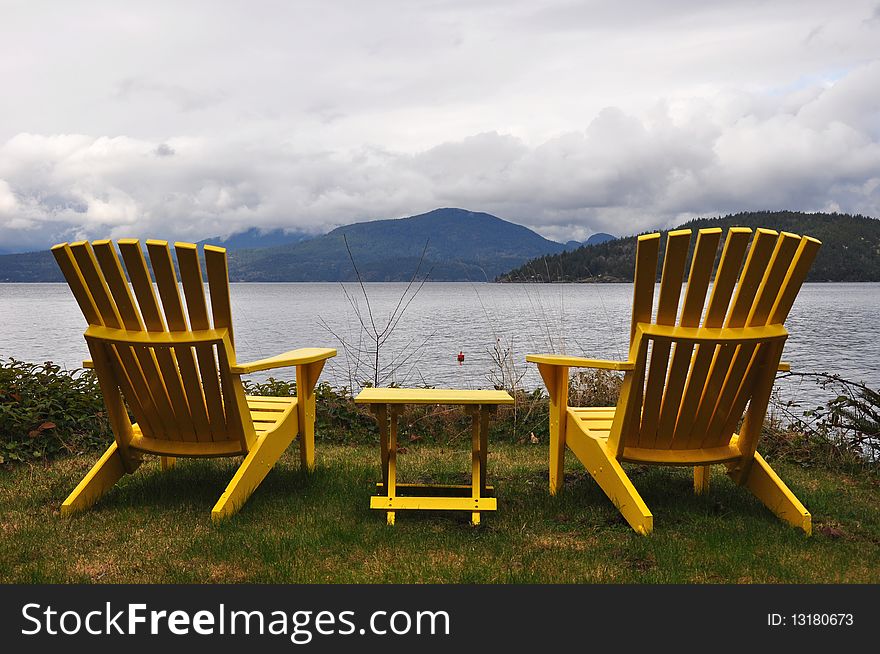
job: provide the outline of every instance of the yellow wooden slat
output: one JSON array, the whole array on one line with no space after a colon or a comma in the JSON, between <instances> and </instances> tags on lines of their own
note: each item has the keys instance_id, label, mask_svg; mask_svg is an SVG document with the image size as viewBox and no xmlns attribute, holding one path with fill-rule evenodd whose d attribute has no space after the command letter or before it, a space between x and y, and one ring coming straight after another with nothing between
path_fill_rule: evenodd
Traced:
<instances>
[{"instance_id":1,"label":"yellow wooden slat","mask_svg":"<svg viewBox=\"0 0 880 654\"><path fill-rule=\"evenodd\" d=\"M699 229L687 285L681 316L678 324L684 327L695 327L699 326L714 263L722 232L721 228Z\"/></svg>"},{"instance_id":2,"label":"yellow wooden slat","mask_svg":"<svg viewBox=\"0 0 880 654\"><path fill-rule=\"evenodd\" d=\"M783 232L779 237L768 269L761 283L759 291L746 321L749 326L766 325L772 309L776 304L783 283L786 279L793 260L801 241L799 235Z\"/></svg>"},{"instance_id":3,"label":"yellow wooden slat","mask_svg":"<svg viewBox=\"0 0 880 654\"><path fill-rule=\"evenodd\" d=\"M283 367L300 366L318 362L336 356L337 352L334 348L299 348L274 356L251 362L237 364L231 367L231 371L236 374L248 374L261 371Z\"/></svg>"},{"instance_id":4,"label":"yellow wooden slat","mask_svg":"<svg viewBox=\"0 0 880 654\"><path fill-rule=\"evenodd\" d=\"M778 232L766 229L758 229L755 233L730 309L725 322L725 327L740 327L744 326L774 250ZM701 442L705 439L712 440L712 435L708 434L707 430L735 354L735 348L725 346L717 349L704 386L687 443Z\"/></svg>"},{"instance_id":5,"label":"yellow wooden slat","mask_svg":"<svg viewBox=\"0 0 880 654\"><path fill-rule=\"evenodd\" d=\"M691 230L668 231L660 288L656 324L661 325L675 325L691 234ZM653 447L656 441L659 421L660 405L667 375L670 346L668 342L653 341L643 403L641 425L638 436L639 447Z\"/></svg>"},{"instance_id":6,"label":"yellow wooden slat","mask_svg":"<svg viewBox=\"0 0 880 654\"><path fill-rule=\"evenodd\" d=\"M92 243L94 253L114 300L125 330L144 331L144 324L136 305L115 249L109 239ZM163 434L175 437L179 430L154 352L149 348L137 347L132 349L139 364L152 399L152 406L156 412L156 426L160 426Z\"/></svg>"},{"instance_id":7,"label":"yellow wooden slat","mask_svg":"<svg viewBox=\"0 0 880 654\"><path fill-rule=\"evenodd\" d=\"M384 388L365 388L355 398L355 403L412 404L477 404L485 404L489 405L500 404L513 404L514 400L506 391L494 390L424 389Z\"/></svg>"},{"instance_id":8,"label":"yellow wooden slat","mask_svg":"<svg viewBox=\"0 0 880 654\"><path fill-rule=\"evenodd\" d=\"M248 406L251 411L270 411L274 413L279 414L285 410L289 403L259 402L254 402L248 401Z\"/></svg>"},{"instance_id":9,"label":"yellow wooden slat","mask_svg":"<svg viewBox=\"0 0 880 654\"><path fill-rule=\"evenodd\" d=\"M602 419L613 419L617 411L616 407L573 407L569 409L573 415L577 417L578 419L587 420L595 418Z\"/></svg>"},{"instance_id":10,"label":"yellow wooden slat","mask_svg":"<svg viewBox=\"0 0 880 654\"><path fill-rule=\"evenodd\" d=\"M370 501L370 509L390 511L405 510L437 510L492 511L497 510L497 499L493 497L472 498L442 497L427 496L423 497L407 496L397 496L393 497L381 496L371 496ZM392 519L388 524L394 524Z\"/></svg>"},{"instance_id":11,"label":"yellow wooden slat","mask_svg":"<svg viewBox=\"0 0 880 654\"><path fill-rule=\"evenodd\" d=\"M704 323L705 328L720 328L724 323L729 307L732 294L742 266L751 231L747 228L731 228L727 234L711 293ZM701 397L703 393L712 361L715 355L715 345L698 345L684 392L672 441L679 443L687 442L686 447L697 447L692 438L692 429Z\"/></svg>"},{"instance_id":12,"label":"yellow wooden slat","mask_svg":"<svg viewBox=\"0 0 880 654\"><path fill-rule=\"evenodd\" d=\"M108 350L109 359L131 410L140 426L151 435L159 432L161 428L154 402L143 372L132 348L124 346L110 346ZM103 324L110 328L123 328L123 322L90 243L82 241L71 245L72 253L84 280L89 289Z\"/></svg>"},{"instance_id":13,"label":"yellow wooden slat","mask_svg":"<svg viewBox=\"0 0 880 654\"><path fill-rule=\"evenodd\" d=\"M613 418L604 420L596 419L581 419L581 425L592 432L597 431L606 432L610 432L613 422Z\"/></svg>"},{"instance_id":14,"label":"yellow wooden slat","mask_svg":"<svg viewBox=\"0 0 880 654\"><path fill-rule=\"evenodd\" d=\"M633 361L636 349L642 346L636 344L636 329L638 324L650 323L652 319L654 291L657 278L657 269L661 236L657 233L638 236L634 275L632 316L631 320L629 361ZM622 448L625 441L638 436L644 385L644 369L629 379L638 378L638 383L629 384L626 375L624 381L626 403L618 418L620 425L613 428L609 446L616 451ZM647 349L647 339L642 339L642 343Z\"/></svg>"},{"instance_id":15,"label":"yellow wooden slat","mask_svg":"<svg viewBox=\"0 0 880 654\"><path fill-rule=\"evenodd\" d=\"M152 332L161 332L166 330L164 319L159 308L158 301L140 244L137 239L120 239L117 243L125 265L146 329Z\"/></svg>"},{"instance_id":16,"label":"yellow wooden slat","mask_svg":"<svg viewBox=\"0 0 880 654\"><path fill-rule=\"evenodd\" d=\"M659 253L660 233L638 236L633 289L633 304L631 326L631 344L634 338L637 323L650 323L651 319Z\"/></svg>"},{"instance_id":17,"label":"yellow wooden slat","mask_svg":"<svg viewBox=\"0 0 880 654\"><path fill-rule=\"evenodd\" d=\"M205 267L208 283L213 324L217 328L227 328L230 342L234 350L234 339L226 249L210 245L205 245L204 250ZM220 373L220 380L224 401L226 416L227 427L233 431L237 429L237 413L235 409L235 403L230 400L235 391L230 372L221 366Z\"/></svg>"},{"instance_id":18,"label":"yellow wooden slat","mask_svg":"<svg viewBox=\"0 0 880 654\"><path fill-rule=\"evenodd\" d=\"M785 320L797 294L820 246L819 241L811 238L782 233L775 257L764 286L762 298L752 310L749 321L757 323L781 324ZM745 381L738 388L725 421L725 431L732 430L738 422L750 397L748 391L754 383L747 385ZM749 363L750 369L762 364L761 356L769 356L770 346L762 346ZM754 374L775 375L775 371L768 370L764 361L764 369ZM795 250L789 258L789 251L793 246Z\"/></svg>"},{"instance_id":19,"label":"yellow wooden slat","mask_svg":"<svg viewBox=\"0 0 880 654\"><path fill-rule=\"evenodd\" d=\"M106 282L111 296L115 304L124 329L136 331L142 330L144 326L131 294L128 284L112 243L108 240L99 240L92 243L95 258Z\"/></svg>"},{"instance_id":20,"label":"yellow wooden slat","mask_svg":"<svg viewBox=\"0 0 880 654\"><path fill-rule=\"evenodd\" d=\"M85 241L71 243L70 248L85 283L89 290L95 306L104 325L113 328L122 328L122 322L117 309L110 295L110 291L99 269L90 244Z\"/></svg>"},{"instance_id":21,"label":"yellow wooden slat","mask_svg":"<svg viewBox=\"0 0 880 654\"><path fill-rule=\"evenodd\" d=\"M283 404L288 404L296 400L292 397L266 396L260 396L246 395L246 399L250 405L251 401L261 402Z\"/></svg>"},{"instance_id":22,"label":"yellow wooden slat","mask_svg":"<svg viewBox=\"0 0 880 654\"><path fill-rule=\"evenodd\" d=\"M204 245L204 256L211 300L212 317L215 328L227 328L230 340L234 348L234 341L229 284L227 258L225 248L208 245Z\"/></svg>"},{"instance_id":23,"label":"yellow wooden slat","mask_svg":"<svg viewBox=\"0 0 880 654\"><path fill-rule=\"evenodd\" d=\"M820 247L822 242L809 237L802 237L792 265L786 278L783 282L775 304L770 312L769 324L779 324L784 323Z\"/></svg>"},{"instance_id":24,"label":"yellow wooden slat","mask_svg":"<svg viewBox=\"0 0 880 654\"><path fill-rule=\"evenodd\" d=\"M737 423L748 400L755 382L744 385L743 380L747 378L756 350L754 346L742 345L735 353L708 425L707 433L702 442L703 446L710 447L722 444L732 435L733 431L729 425ZM800 237L794 234L783 232L778 237L769 263L756 293L745 324L750 327L758 327L766 324L800 243ZM767 374L775 377L776 368L772 370L763 370L762 374Z\"/></svg>"},{"instance_id":25,"label":"yellow wooden slat","mask_svg":"<svg viewBox=\"0 0 880 654\"><path fill-rule=\"evenodd\" d=\"M728 442L733 433L733 428L726 431L724 429L729 414L734 409L737 392L741 387L746 395L754 387L753 370L751 365L758 346L754 344L747 344L738 347L728 367L728 373L718 397L712 416L700 443L702 447L714 447ZM748 399L747 395L741 403L743 408ZM776 371L774 370L768 373L775 377Z\"/></svg>"},{"instance_id":26,"label":"yellow wooden slat","mask_svg":"<svg viewBox=\"0 0 880 654\"><path fill-rule=\"evenodd\" d=\"M740 327L745 325L749 314L775 248L778 233L772 230L764 229L757 229L747 257L743 272L732 303L732 307L726 321L725 325L731 327Z\"/></svg>"},{"instance_id":27,"label":"yellow wooden slat","mask_svg":"<svg viewBox=\"0 0 880 654\"><path fill-rule=\"evenodd\" d=\"M740 271L744 265L743 260L747 250L752 230L748 228L731 228L727 235L716 275L714 280L704 323L706 327L720 327L724 324L726 316L730 307L730 302Z\"/></svg>"},{"instance_id":28,"label":"yellow wooden slat","mask_svg":"<svg viewBox=\"0 0 880 654\"><path fill-rule=\"evenodd\" d=\"M636 463L691 466L698 465L706 465L734 461L740 457L739 448L729 445L712 448L685 449L667 449L626 447L620 459L622 461Z\"/></svg>"},{"instance_id":29,"label":"yellow wooden slat","mask_svg":"<svg viewBox=\"0 0 880 654\"><path fill-rule=\"evenodd\" d=\"M207 307L197 248L194 244L177 242L175 247L180 275L183 286L190 325L193 330L210 329ZM202 345L195 348L207 408L212 440L223 440L229 438L220 387L219 372L213 346ZM239 439L239 430L235 429L234 439Z\"/></svg>"},{"instance_id":30,"label":"yellow wooden slat","mask_svg":"<svg viewBox=\"0 0 880 654\"><path fill-rule=\"evenodd\" d=\"M121 239L118 244L146 328L150 333L166 333L165 323L139 241L135 239ZM170 348L155 348L155 356L173 412L179 438L188 441L196 441L196 428L191 416L177 363Z\"/></svg>"},{"instance_id":31,"label":"yellow wooden slat","mask_svg":"<svg viewBox=\"0 0 880 654\"><path fill-rule=\"evenodd\" d=\"M250 417L254 422L276 422L284 413L284 411L262 411L251 408Z\"/></svg>"},{"instance_id":32,"label":"yellow wooden slat","mask_svg":"<svg viewBox=\"0 0 880 654\"><path fill-rule=\"evenodd\" d=\"M185 332L189 329L184 315L177 281L167 241L148 240L147 247L169 331L174 332ZM194 356L191 347L174 347L174 355L179 368L180 375L198 441L211 441L211 436L208 416L201 384L196 367Z\"/></svg>"},{"instance_id":33,"label":"yellow wooden slat","mask_svg":"<svg viewBox=\"0 0 880 654\"><path fill-rule=\"evenodd\" d=\"M249 419L250 411L240 376L230 374L230 363L235 360L235 354L230 340L227 336L217 349L218 365L220 371L223 388L227 390L225 405L228 426L231 434L238 433L239 441L244 450L251 451L258 443L253 421ZM289 427L294 430L298 429L298 420ZM261 400L272 400L276 398L265 397Z\"/></svg>"},{"instance_id":34,"label":"yellow wooden slat","mask_svg":"<svg viewBox=\"0 0 880 654\"><path fill-rule=\"evenodd\" d=\"M684 302L679 323L683 328L698 328L721 234L720 228L699 230L687 284ZM675 342L660 411L656 447L669 447L673 441L674 429L683 397L683 393L692 359L693 347L692 342Z\"/></svg>"},{"instance_id":35,"label":"yellow wooden slat","mask_svg":"<svg viewBox=\"0 0 880 654\"><path fill-rule=\"evenodd\" d=\"M595 369L601 369L622 371L631 370L634 364L631 362L625 362L593 359L589 359L581 357L562 355L548 354L531 354L526 357L526 361L540 364L557 365L568 367L581 367Z\"/></svg>"},{"instance_id":36,"label":"yellow wooden slat","mask_svg":"<svg viewBox=\"0 0 880 654\"><path fill-rule=\"evenodd\" d=\"M66 242L54 246L51 251L88 323L95 325L103 325L103 321L99 314L87 285L74 259L70 247Z\"/></svg>"},{"instance_id":37,"label":"yellow wooden slat","mask_svg":"<svg viewBox=\"0 0 880 654\"><path fill-rule=\"evenodd\" d=\"M641 399L646 371L646 365L648 349L648 340L641 331L637 329L634 341L630 345L628 358L635 363L633 370L625 373L618 400L618 407L607 443L608 451L612 457L618 457L622 452L625 444L632 438L637 438L640 424Z\"/></svg>"}]
</instances>

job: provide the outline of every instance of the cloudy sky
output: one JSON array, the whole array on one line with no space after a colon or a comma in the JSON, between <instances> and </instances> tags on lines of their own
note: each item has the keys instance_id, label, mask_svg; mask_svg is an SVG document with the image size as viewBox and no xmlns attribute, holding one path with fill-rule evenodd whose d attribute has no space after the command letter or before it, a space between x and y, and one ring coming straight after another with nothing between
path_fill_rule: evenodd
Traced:
<instances>
[{"instance_id":1,"label":"cloudy sky","mask_svg":"<svg viewBox=\"0 0 880 654\"><path fill-rule=\"evenodd\" d=\"M621 235L704 216L754 209L838 210L880 217L880 1L627 0L601 1L452 0L131 2L0 0L0 250L32 249L60 239L128 236L197 239L257 226L295 228L317 233L353 221L408 216L446 205L493 213L558 240L582 239L599 230Z\"/></svg>"}]
</instances>

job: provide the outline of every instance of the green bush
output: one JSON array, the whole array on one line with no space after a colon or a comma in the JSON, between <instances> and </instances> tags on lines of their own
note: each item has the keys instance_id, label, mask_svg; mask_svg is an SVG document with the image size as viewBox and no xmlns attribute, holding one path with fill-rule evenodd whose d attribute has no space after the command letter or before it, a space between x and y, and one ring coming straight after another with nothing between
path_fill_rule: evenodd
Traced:
<instances>
[{"instance_id":1,"label":"green bush","mask_svg":"<svg viewBox=\"0 0 880 654\"><path fill-rule=\"evenodd\" d=\"M49 361L39 365L11 359L0 359L0 463L25 461L88 449L107 444L112 438L97 380L93 372L88 370L67 371Z\"/></svg>"}]
</instances>

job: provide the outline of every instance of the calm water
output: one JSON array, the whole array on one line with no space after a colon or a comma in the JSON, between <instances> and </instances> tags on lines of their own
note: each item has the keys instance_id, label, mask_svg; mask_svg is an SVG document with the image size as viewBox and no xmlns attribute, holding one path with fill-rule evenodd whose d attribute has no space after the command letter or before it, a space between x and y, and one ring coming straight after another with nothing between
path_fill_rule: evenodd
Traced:
<instances>
[{"instance_id":1,"label":"calm water","mask_svg":"<svg viewBox=\"0 0 880 654\"><path fill-rule=\"evenodd\" d=\"M385 366L380 383L421 384L467 388L490 387L502 368L493 361L493 349L508 353L505 375L521 377L525 387L537 387L541 382L534 367L523 360L529 352L561 352L598 358L624 358L626 351L632 287L628 284L584 284L542 285L443 283L424 284L381 350L380 366ZM232 284L231 290L238 361L247 361L306 346L337 347L339 356L329 361L322 378L337 386L354 386L373 375L367 341L342 285L335 283ZM784 356L796 371L836 373L880 388L880 350L875 339L880 330L880 284L806 284L801 291L787 323L790 333ZM85 322L65 284L0 284L0 356L36 362L51 360L73 369L88 355L82 333ZM405 288L405 283L376 283L366 285L376 325L382 330ZM783 388L788 399L807 402L823 397L811 383L789 383ZM346 284L344 288L369 324L364 298L358 286ZM466 357L461 366L456 359L460 350Z\"/></svg>"}]
</instances>

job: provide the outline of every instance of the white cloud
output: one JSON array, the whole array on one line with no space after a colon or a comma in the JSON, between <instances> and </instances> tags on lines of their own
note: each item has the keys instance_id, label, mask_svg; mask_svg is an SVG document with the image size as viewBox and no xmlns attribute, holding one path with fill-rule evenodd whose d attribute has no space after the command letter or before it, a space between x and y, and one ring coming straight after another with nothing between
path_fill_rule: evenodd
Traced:
<instances>
[{"instance_id":1,"label":"white cloud","mask_svg":"<svg viewBox=\"0 0 880 654\"><path fill-rule=\"evenodd\" d=\"M442 0L428 5L389 0L372 3L284 3L255 10L249 2L153 3L136 7L96 1L50 6L37 2L7 6L0 30L0 67L8 100L0 105L0 238L3 246L37 246L70 236L155 236L196 239L257 225L322 231L350 221L409 215L441 206L462 206L521 222L559 241L601 230L622 235L703 215L750 209L836 209L880 216L880 30L875 2L782 1L771 3L690 2L559 2Z\"/></svg>"}]
</instances>

